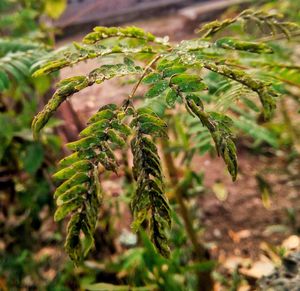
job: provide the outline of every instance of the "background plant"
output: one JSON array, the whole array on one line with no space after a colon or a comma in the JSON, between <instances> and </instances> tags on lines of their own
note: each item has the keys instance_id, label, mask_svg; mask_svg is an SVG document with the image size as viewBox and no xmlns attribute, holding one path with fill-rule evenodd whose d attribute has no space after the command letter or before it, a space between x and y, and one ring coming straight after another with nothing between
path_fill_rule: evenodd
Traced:
<instances>
[{"instance_id":1,"label":"background plant","mask_svg":"<svg viewBox=\"0 0 300 291\"><path fill-rule=\"evenodd\" d=\"M9 290L35 286L45 286L50 283L45 280L44 272L47 268L47 261L37 256L40 250L50 243L56 242L59 238L55 232L47 236L47 232L40 235L42 229L51 220L53 209L53 203L50 194L54 188L50 178L55 161L61 148L59 138L52 130L55 122L47 128L47 132L40 141L34 141L30 129L31 121L40 104L44 103L48 97L53 76L45 76L38 78L31 78L30 68L33 64L52 49L53 39L52 29L48 28L42 21L42 17L51 1L5 1L0 2L0 142L0 198L1 249L0 278L0 289Z\"/></svg>"}]
</instances>

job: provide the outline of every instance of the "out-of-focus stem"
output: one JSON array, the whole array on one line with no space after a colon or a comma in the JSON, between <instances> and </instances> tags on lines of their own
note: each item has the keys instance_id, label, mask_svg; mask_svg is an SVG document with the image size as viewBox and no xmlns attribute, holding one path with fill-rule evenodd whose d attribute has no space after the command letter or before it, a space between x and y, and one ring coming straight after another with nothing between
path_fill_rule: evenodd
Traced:
<instances>
[{"instance_id":1,"label":"out-of-focus stem","mask_svg":"<svg viewBox=\"0 0 300 291\"><path fill-rule=\"evenodd\" d=\"M195 253L199 262L204 262L208 261L207 256L207 251L205 247L202 243L198 241L197 235L193 227L191 219L189 215L188 209L183 198L185 189L184 189L178 185L178 179L177 170L172 157L171 153L166 150L170 147L169 146L168 140L164 139L162 141L163 154L166 167L171 184L174 190L175 197L180 209L180 213L185 225L185 229L195 251ZM211 276L211 271L198 273L199 282L198 291L209 291L213 290L213 280Z\"/></svg>"},{"instance_id":2,"label":"out-of-focus stem","mask_svg":"<svg viewBox=\"0 0 300 291\"><path fill-rule=\"evenodd\" d=\"M283 97L280 101L280 107L284 122L286 127L293 142L293 145L297 152L300 152L300 138L298 133L294 127L290 118L287 107L286 108L286 103L284 98Z\"/></svg>"}]
</instances>

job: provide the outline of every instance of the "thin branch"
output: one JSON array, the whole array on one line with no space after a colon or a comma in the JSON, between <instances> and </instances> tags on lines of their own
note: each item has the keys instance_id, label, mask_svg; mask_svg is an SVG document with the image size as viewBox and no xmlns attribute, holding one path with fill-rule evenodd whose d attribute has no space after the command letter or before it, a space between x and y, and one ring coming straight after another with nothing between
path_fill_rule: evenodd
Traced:
<instances>
[{"instance_id":1,"label":"thin branch","mask_svg":"<svg viewBox=\"0 0 300 291\"><path fill-rule=\"evenodd\" d=\"M258 42L264 42L273 41L282 40L286 39L286 35L282 33L278 34L269 36L262 37L256 40ZM291 33L291 39L295 38L299 36L300 36L300 31L296 31L296 32Z\"/></svg>"},{"instance_id":2,"label":"thin branch","mask_svg":"<svg viewBox=\"0 0 300 291\"><path fill-rule=\"evenodd\" d=\"M132 99L135 94L136 91L141 83L143 79L146 75L148 71L154 63L158 61L161 57L161 55L157 55L145 68L142 74L137 83L136 83L128 97L128 99Z\"/></svg>"}]
</instances>

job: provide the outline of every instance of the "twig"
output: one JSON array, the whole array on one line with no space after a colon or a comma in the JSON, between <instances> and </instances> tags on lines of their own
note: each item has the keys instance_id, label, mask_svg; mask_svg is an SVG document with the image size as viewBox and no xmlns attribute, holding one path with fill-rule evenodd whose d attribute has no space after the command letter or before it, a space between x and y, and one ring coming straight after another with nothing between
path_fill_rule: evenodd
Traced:
<instances>
[{"instance_id":1,"label":"twig","mask_svg":"<svg viewBox=\"0 0 300 291\"><path fill-rule=\"evenodd\" d=\"M208 261L208 253L203 243L199 241L190 216L189 214L189 210L187 207L183 197L184 193L184 189L178 185L178 178L177 169L174 163L173 158L170 152L166 151L167 148L169 148L169 144L166 139L162 139L161 142L163 149L163 154L167 171L170 178L171 185L174 189L175 198L179 206L181 216L183 220L186 232L192 244L198 261L203 263ZM198 281L198 291L211 291L213 288L213 281L210 270L198 272L199 283Z\"/></svg>"},{"instance_id":2,"label":"twig","mask_svg":"<svg viewBox=\"0 0 300 291\"><path fill-rule=\"evenodd\" d=\"M268 36L263 37L256 40L258 42L263 42L274 41L279 40L286 39L286 35L282 33L274 35ZM300 36L300 31L297 31L291 34L291 38L294 38Z\"/></svg>"},{"instance_id":3,"label":"twig","mask_svg":"<svg viewBox=\"0 0 300 291\"><path fill-rule=\"evenodd\" d=\"M132 99L135 93L143 79L147 73L148 71L155 62L160 58L161 58L161 55L157 55L145 68L140 78L133 88L131 92L128 97L128 99Z\"/></svg>"}]
</instances>

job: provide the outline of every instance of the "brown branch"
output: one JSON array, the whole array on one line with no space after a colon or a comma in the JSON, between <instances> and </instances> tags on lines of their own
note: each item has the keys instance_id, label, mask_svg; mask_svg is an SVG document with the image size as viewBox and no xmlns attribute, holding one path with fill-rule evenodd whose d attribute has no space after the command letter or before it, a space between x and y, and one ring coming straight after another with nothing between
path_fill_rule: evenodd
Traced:
<instances>
[{"instance_id":1,"label":"brown branch","mask_svg":"<svg viewBox=\"0 0 300 291\"><path fill-rule=\"evenodd\" d=\"M198 240L196 232L193 226L192 221L189 214L189 211L183 198L185 189L184 189L178 185L178 179L177 170L172 157L171 153L165 150L169 148L168 140L162 139L163 154L167 170L172 186L175 190L174 191L175 197L180 209L180 213L184 223L186 232L192 244L195 251L196 255L198 261L203 263L208 261L208 252L203 243ZM198 272L199 283L198 281L198 291L209 291L213 290L213 281L210 271Z\"/></svg>"},{"instance_id":2,"label":"brown branch","mask_svg":"<svg viewBox=\"0 0 300 291\"><path fill-rule=\"evenodd\" d=\"M130 99L134 97L136 91L141 83L143 79L146 75L148 71L154 63L158 61L161 57L161 55L158 55L153 59L149 63L145 68L142 74L137 83L136 83L128 97L128 99Z\"/></svg>"}]
</instances>

